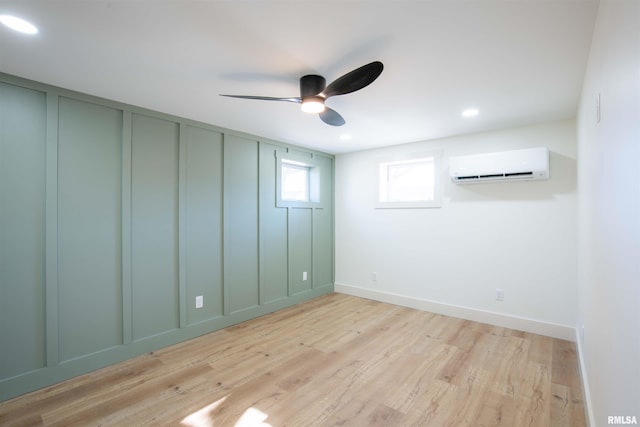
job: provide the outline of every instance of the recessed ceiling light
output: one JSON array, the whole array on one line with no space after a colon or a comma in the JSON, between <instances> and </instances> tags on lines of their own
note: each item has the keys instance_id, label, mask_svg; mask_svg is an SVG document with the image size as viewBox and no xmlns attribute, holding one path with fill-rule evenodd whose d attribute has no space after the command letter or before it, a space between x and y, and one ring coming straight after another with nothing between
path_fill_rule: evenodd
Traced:
<instances>
[{"instance_id":1,"label":"recessed ceiling light","mask_svg":"<svg viewBox=\"0 0 640 427\"><path fill-rule=\"evenodd\" d=\"M0 22L9 28L16 31L27 34L38 34L38 29L34 25L27 21L17 17L10 15L6 15L2 14L4 15L0 15Z\"/></svg>"},{"instance_id":2,"label":"recessed ceiling light","mask_svg":"<svg viewBox=\"0 0 640 427\"><path fill-rule=\"evenodd\" d=\"M470 117L474 117L478 115L479 114L479 110L475 109L467 109L462 112L462 116L465 117L469 118Z\"/></svg>"}]
</instances>

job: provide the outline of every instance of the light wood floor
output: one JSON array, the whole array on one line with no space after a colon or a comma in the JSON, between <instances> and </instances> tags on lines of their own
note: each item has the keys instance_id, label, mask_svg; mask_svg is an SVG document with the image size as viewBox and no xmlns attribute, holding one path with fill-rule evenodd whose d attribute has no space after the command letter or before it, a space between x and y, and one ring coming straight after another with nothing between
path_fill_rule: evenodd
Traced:
<instances>
[{"instance_id":1,"label":"light wood floor","mask_svg":"<svg viewBox=\"0 0 640 427\"><path fill-rule=\"evenodd\" d=\"M574 343L338 294L332 294L263 317L121 363L0 404L0 425L93 426L330 426L434 426L581 427L586 425Z\"/></svg>"}]
</instances>

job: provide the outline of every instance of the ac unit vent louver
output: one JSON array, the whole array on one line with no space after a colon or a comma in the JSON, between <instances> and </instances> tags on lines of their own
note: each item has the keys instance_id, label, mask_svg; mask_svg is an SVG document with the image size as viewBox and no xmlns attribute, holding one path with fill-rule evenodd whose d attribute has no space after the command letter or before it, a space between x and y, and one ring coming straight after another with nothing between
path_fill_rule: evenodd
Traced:
<instances>
[{"instance_id":1,"label":"ac unit vent louver","mask_svg":"<svg viewBox=\"0 0 640 427\"><path fill-rule=\"evenodd\" d=\"M501 181L532 180L549 179L549 153L547 147L538 147L527 149L453 157L449 158L449 171L451 180L455 183L464 184Z\"/></svg>"}]
</instances>

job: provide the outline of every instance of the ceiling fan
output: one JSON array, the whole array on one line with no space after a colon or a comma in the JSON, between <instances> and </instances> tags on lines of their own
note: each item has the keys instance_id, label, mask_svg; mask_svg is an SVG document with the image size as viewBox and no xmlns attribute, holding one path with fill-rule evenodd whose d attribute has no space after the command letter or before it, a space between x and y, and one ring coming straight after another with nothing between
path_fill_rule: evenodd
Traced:
<instances>
[{"instance_id":1,"label":"ceiling fan","mask_svg":"<svg viewBox=\"0 0 640 427\"><path fill-rule=\"evenodd\" d=\"M301 108L303 112L312 113L318 113L321 120L329 125L336 126L341 126L345 124L345 121L341 115L325 105L325 100L333 96L348 94L361 89L367 86L377 79L383 70L383 64L379 61L375 61L358 68L342 76L335 80L327 86L325 78L319 75L305 75L300 78L300 97L282 98L258 96L232 95L220 95L235 98L291 102L301 104Z\"/></svg>"}]
</instances>

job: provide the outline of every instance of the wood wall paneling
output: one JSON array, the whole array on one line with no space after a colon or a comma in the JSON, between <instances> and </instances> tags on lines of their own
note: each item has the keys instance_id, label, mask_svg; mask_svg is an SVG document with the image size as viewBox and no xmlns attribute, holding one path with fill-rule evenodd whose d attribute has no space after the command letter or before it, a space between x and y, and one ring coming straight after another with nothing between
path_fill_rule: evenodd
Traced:
<instances>
[{"instance_id":1,"label":"wood wall paneling","mask_svg":"<svg viewBox=\"0 0 640 427\"><path fill-rule=\"evenodd\" d=\"M328 208L319 208L314 209L313 226L313 287L327 286L333 283L333 221L333 210Z\"/></svg>"},{"instance_id":2,"label":"wood wall paneling","mask_svg":"<svg viewBox=\"0 0 640 427\"><path fill-rule=\"evenodd\" d=\"M64 361L122 344L121 219L121 203L122 111L103 106L61 97L59 103L58 146L58 223L59 243L58 248L59 344L60 360Z\"/></svg>"},{"instance_id":3,"label":"wood wall paneling","mask_svg":"<svg viewBox=\"0 0 640 427\"><path fill-rule=\"evenodd\" d=\"M45 365L45 249L45 164L46 130L46 95L42 92L12 85L0 83L0 348L0 379L41 368Z\"/></svg>"},{"instance_id":4,"label":"wood wall paneling","mask_svg":"<svg viewBox=\"0 0 640 427\"><path fill-rule=\"evenodd\" d=\"M262 304L283 299L288 296L288 231L287 208L276 207L276 179L275 181L277 162L276 153L285 150L281 147L262 142L260 156L260 207L261 291Z\"/></svg>"},{"instance_id":5,"label":"wood wall paneling","mask_svg":"<svg viewBox=\"0 0 640 427\"><path fill-rule=\"evenodd\" d=\"M136 340L162 333L179 327L178 268L177 262L178 242L178 157L179 125L174 122L157 118L134 114L132 122L132 272L133 338Z\"/></svg>"},{"instance_id":6,"label":"wood wall paneling","mask_svg":"<svg viewBox=\"0 0 640 427\"><path fill-rule=\"evenodd\" d=\"M321 154L316 160L323 164L322 197L330 203L317 208L276 207L276 153L290 152L290 146L272 141L267 142L203 124L29 81L0 73L0 326L0 401L92 370L288 306L333 291L333 157ZM195 309L195 297L204 296L204 308ZM315 156L301 148L296 155ZM302 281L302 271L308 272L308 281Z\"/></svg>"},{"instance_id":7,"label":"wood wall paneling","mask_svg":"<svg viewBox=\"0 0 640 427\"><path fill-rule=\"evenodd\" d=\"M192 324L223 315L222 252L222 178L223 164L222 151L223 135L218 132L187 125L186 202L186 266L188 323ZM195 308L195 296L203 296L204 306L198 309Z\"/></svg>"},{"instance_id":8,"label":"wood wall paneling","mask_svg":"<svg viewBox=\"0 0 640 427\"><path fill-rule=\"evenodd\" d=\"M238 312L259 305L258 240L258 142L237 136L226 136L224 144L224 272L225 294L228 313Z\"/></svg>"},{"instance_id":9,"label":"wood wall paneling","mask_svg":"<svg viewBox=\"0 0 640 427\"><path fill-rule=\"evenodd\" d=\"M306 291L311 289L312 279L312 222L313 208L289 208L289 227L290 231L289 238L291 286L291 292L294 294ZM307 277L302 279L305 272Z\"/></svg>"},{"instance_id":10,"label":"wood wall paneling","mask_svg":"<svg viewBox=\"0 0 640 427\"><path fill-rule=\"evenodd\" d=\"M333 284L334 259L333 245L334 237L334 225L333 192L334 185L333 180L334 175L332 159L315 155L315 160L321 167L322 171L320 191L321 193L322 207L314 208L313 225L313 287L319 287Z\"/></svg>"}]
</instances>

